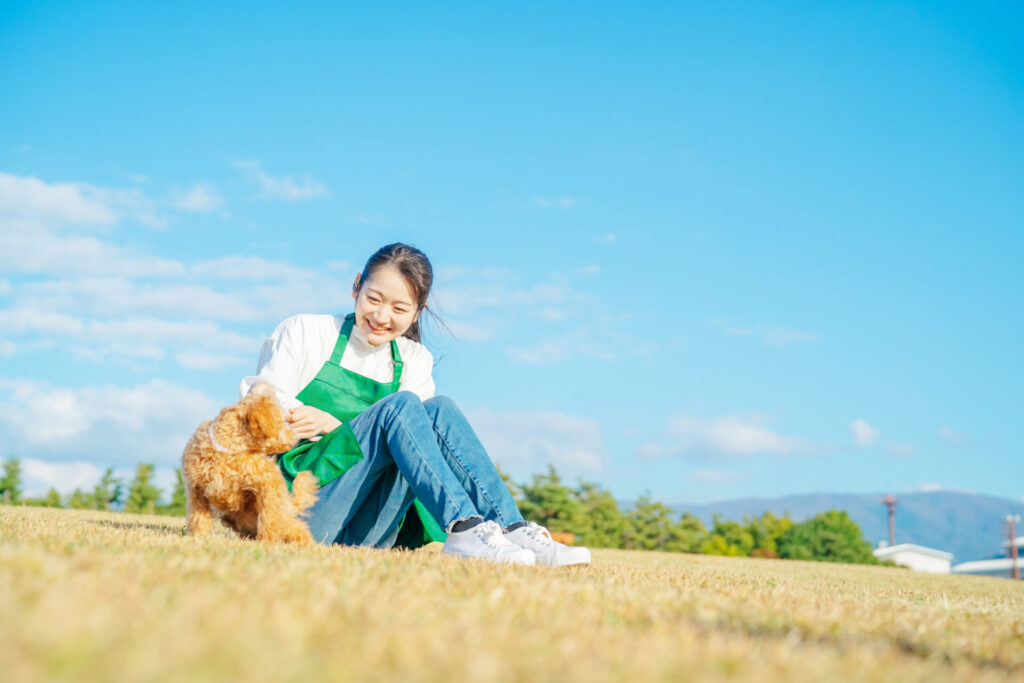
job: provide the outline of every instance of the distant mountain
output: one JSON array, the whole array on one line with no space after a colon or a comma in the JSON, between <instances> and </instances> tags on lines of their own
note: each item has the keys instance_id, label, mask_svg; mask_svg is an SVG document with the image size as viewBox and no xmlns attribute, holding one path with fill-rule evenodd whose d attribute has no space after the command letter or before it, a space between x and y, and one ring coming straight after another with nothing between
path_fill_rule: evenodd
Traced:
<instances>
[{"instance_id":1,"label":"distant mountain","mask_svg":"<svg viewBox=\"0 0 1024 683\"><path fill-rule=\"evenodd\" d=\"M912 543L954 553L954 563L990 558L1002 551L1005 538L1003 521L1008 513L1024 515L1024 502L983 495L950 491L894 494L898 501L895 518L895 538L897 543ZM727 519L739 521L745 515L760 515L768 510L778 515L786 513L797 522L831 509L845 510L859 525L868 541L874 545L888 538L887 510L882 504L883 494L831 494L791 495L773 499L747 498L698 505L680 504L671 506L678 512L690 511L710 526L713 514L718 513Z\"/></svg>"}]
</instances>

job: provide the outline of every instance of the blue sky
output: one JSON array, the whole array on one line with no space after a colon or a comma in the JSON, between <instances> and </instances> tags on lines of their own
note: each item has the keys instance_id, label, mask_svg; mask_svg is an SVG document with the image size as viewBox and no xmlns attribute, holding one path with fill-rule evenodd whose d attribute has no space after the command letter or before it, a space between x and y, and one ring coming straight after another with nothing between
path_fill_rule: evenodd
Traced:
<instances>
[{"instance_id":1,"label":"blue sky","mask_svg":"<svg viewBox=\"0 0 1024 683\"><path fill-rule=\"evenodd\" d=\"M1024 55L1019 35L1024 13L1010 3L706 4L517 3L501 7L472 4L243 4L13 3L0 10L0 415L1 458L21 457L34 489L88 485L107 464L127 473L141 460L156 462L165 483L191 430L235 398L238 380L253 370L261 341L281 319L299 312L348 312L350 280L371 251L394 240L413 243L431 255L438 276L434 304L457 336L431 335L438 388L461 403L501 466L521 480L553 463L567 478L597 481L625 500L647 491L668 503L821 491L899 491L953 487L1021 499L1019 446L1023 277L1018 263L1024 240Z\"/></svg>"}]
</instances>

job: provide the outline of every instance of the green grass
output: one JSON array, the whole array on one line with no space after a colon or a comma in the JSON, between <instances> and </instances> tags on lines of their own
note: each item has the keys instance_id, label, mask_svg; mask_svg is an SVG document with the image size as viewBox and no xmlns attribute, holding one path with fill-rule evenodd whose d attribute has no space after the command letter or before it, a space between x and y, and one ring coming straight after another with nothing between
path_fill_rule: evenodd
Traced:
<instances>
[{"instance_id":1,"label":"green grass","mask_svg":"<svg viewBox=\"0 0 1024 683\"><path fill-rule=\"evenodd\" d=\"M420 680L429 681L810 680L1022 680L1024 676L1024 583L972 577L920 575L901 569L690 555L596 550L591 567L556 570L496 566L439 556L436 546L413 552L317 547L303 550L239 540L222 531L203 541L184 535L183 519L0 506L0 679L12 681L211 681Z\"/></svg>"}]
</instances>

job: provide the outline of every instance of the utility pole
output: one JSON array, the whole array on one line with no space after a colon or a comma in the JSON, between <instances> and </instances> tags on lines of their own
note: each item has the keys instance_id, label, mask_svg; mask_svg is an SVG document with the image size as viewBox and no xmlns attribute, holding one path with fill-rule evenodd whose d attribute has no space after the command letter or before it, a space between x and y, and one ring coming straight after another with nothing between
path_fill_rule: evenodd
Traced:
<instances>
[{"instance_id":1,"label":"utility pole","mask_svg":"<svg viewBox=\"0 0 1024 683\"><path fill-rule=\"evenodd\" d=\"M895 546L895 525L894 521L895 515L895 509L898 503L898 502L891 494L887 494L881 503L888 508L888 520L889 542L890 547Z\"/></svg>"},{"instance_id":2,"label":"utility pole","mask_svg":"<svg viewBox=\"0 0 1024 683\"><path fill-rule=\"evenodd\" d=\"M1010 550L1011 564L1011 575L1014 580L1020 580L1020 571L1018 563L1018 550L1015 542L1016 538L1015 523L1020 521L1020 515L1007 515L1006 519Z\"/></svg>"}]
</instances>

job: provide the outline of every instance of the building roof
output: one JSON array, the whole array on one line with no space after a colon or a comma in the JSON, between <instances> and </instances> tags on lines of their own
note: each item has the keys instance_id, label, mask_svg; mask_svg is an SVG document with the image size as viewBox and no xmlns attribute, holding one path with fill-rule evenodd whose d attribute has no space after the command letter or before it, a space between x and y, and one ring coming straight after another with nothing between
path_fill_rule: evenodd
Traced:
<instances>
[{"instance_id":1,"label":"building roof","mask_svg":"<svg viewBox=\"0 0 1024 683\"><path fill-rule=\"evenodd\" d=\"M965 562L954 566L950 569L954 573L973 573L1003 571L1008 571L1012 569L1012 558L998 558L995 559ZM1018 560L1018 566L1024 566L1024 562Z\"/></svg>"},{"instance_id":2,"label":"building roof","mask_svg":"<svg viewBox=\"0 0 1024 683\"><path fill-rule=\"evenodd\" d=\"M1017 536L1014 540L1014 546L1020 548L1024 548L1024 536ZM1008 549L1010 545L1009 540L1003 541L1002 546Z\"/></svg>"},{"instance_id":3,"label":"building roof","mask_svg":"<svg viewBox=\"0 0 1024 683\"><path fill-rule=\"evenodd\" d=\"M951 553L913 544L905 543L891 546L881 547L874 550L873 553L876 557L883 558L906 552L910 552L946 560L952 561L954 555Z\"/></svg>"}]
</instances>

